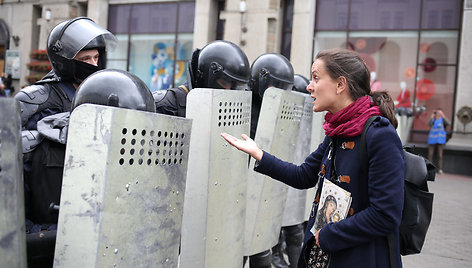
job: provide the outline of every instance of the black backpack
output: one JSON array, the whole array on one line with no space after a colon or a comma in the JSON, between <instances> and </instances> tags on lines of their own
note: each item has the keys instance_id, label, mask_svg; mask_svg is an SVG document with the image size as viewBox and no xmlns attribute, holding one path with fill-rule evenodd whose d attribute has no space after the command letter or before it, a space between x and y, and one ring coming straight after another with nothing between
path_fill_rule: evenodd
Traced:
<instances>
[{"instance_id":1,"label":"black backpack","mask_svg":"<svg viewBox=\"0 0 472 268\"><path fill-rule=\"evenodd\" d=\"M421 251L432 216L433 198L433 193L429 193L427 181L434 181L436 172L436 167L428 160L419 155L413 153L411 148L404 147L405 165L404 198L404 206L399 230L400 238L400 251L401 255L417 254ZM360 152L361 166L364 173L367 175L368 165L365 136L368 129L373 121L381 119L379 116L372 116L367 121L364 126L363 132L361 137ZM388 236L390 252L391 267L396 267L394 261L395 240L393 234Z\"/></svg>"}]
</instances>

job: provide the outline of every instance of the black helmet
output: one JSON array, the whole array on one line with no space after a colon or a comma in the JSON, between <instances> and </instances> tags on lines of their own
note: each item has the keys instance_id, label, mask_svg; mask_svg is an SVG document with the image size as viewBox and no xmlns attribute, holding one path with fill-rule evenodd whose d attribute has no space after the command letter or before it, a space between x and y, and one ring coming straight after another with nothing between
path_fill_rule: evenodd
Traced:
<instances>
[{"instance_id":1,"label":"black helmet","mask_svg":"<svg viewBox=\"0 0 472 268\"><path fill-rule=\"evenodd\" d=\"M309 84L310 83L308 79L301 75L297 74L295 74L294 77L294 81L293 90L299 92L308 94L307 87Z\"/></svg>"},{"instance_id":2,"label":"black helmet","mask_svg":"<svg viewBox=\"0 0 472 268\"><path fill-rule=\"evenodd\" d=\"M246 55L239 47L232 43L227 41L217 40L208 44L200 50L198 49L193 52L191 61L189 63L189 68L190 78L192 82L192 88L226 88L240 90L247 90L250 73L250 66Z\"/></svg>"},{"instance_id":3,"label":"black helmet","mask_svg":"<svg viewBox=\"0 0 472 268\"><path fill-rule=\"evenodd\" d=\"M291 90L294 82L294 72L291 64L283 55L275 53L267 53L259 56L253 63L251 69L251 80L249 84L251 91L258 91L260 96L262 97L266 89L270 87L274 87L286 90Z\"/></svg>"},{"instance_id":4,"label":"black helmet","mask_svg":"<svg viewBox=\"0 0 472 268\"><path fill-rule=\"evenodd\" d=\"M104 69L106 66L106 47L114 48L117 41L116 37L108 31L95 24L90 18L82 17L78 17L61 23L54 27L48 37L47 52L52 67L55 73L64 81L82 81L89 75L95 71ZM98 67L93 65L74 60L74 58L81 50L90 50L97 49L99 53Z\"/></svg>"},{"instance_id":5,"label":"black helmet","mask_svg":"<svg viewBox=\"0 0 472 268\"><path fill-rule=\"evenodd\" d=\"M96 72L83 81L77 90L74 98L72 102L72 110L81 104L88 103L111 106L130 109L146 111L151 112L155 112L155 106L153 97L150 91L144 82L136 76L128 72L114 69L107 69Z\"/></svg>"}]
</instances>

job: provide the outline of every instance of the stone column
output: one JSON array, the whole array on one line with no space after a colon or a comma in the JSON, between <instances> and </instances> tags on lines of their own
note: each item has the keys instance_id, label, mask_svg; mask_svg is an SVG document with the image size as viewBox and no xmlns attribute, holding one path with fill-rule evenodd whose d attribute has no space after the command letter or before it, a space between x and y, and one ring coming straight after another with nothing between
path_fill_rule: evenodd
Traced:
<instances>
[{"instance_id":1,"label":"stone column","mask_svg":"<svg viewBox=\"0 0 472 268\"><path fill-rule=\"evenodd\" d=\"M217 10L218 6L217 1L213 0L197 0L195 3L195 18L194 27L193 48L201 48L216 38Z\"/></svg>"},{"instance_id":2,"label":"stone column","mask_svg":"<svg viewBox=\"0 0 472 268\"><path fill-rule=\"evenodd\" d=\"M472 91L470 87L472 83L472 76L469 75L472 73L472 32L469 30L472 29L472 0L466 0L464 4L462 28L460 39L461 40L458 70L458 78L456 91L455 108L454 115L455 117L459 109L465 106L472 107L470 100L472 97ZM448 145L457 145L472 148L470 141L472 138L472 134L463 134L464 130L464 126L456 117L454 122L455 122L453 127L454 133L452 137L448 142ZM466 133L472 133L472 123L468 123L465 129Z\"/></svg>"},{"instance_id":3,"label":"stone column","mask_svg":"<svg viewBox=\"0 0 472 268\"><path fill-rule=\"evenodd\" d=\"M311 66L313 59L313 42L315 18L316 0L295 0L294 2L293 25L292 30L291 53L291 58L290 60L294 68L295 73L303 75L310 80L311 78Z\"/></svg>"},{"instance_id":4,"label":"stone column","mask_svg":"<svg viewBox=\"0 0 472 268\"><path fill-rule=\"evenodd\" d=\"M108 23L108 8L109 10L108 0L89 0L88 3L87 13L87 17L91 18L93 20L99 25L104 28L107 29Z\"/></svg>"}]
</instances>

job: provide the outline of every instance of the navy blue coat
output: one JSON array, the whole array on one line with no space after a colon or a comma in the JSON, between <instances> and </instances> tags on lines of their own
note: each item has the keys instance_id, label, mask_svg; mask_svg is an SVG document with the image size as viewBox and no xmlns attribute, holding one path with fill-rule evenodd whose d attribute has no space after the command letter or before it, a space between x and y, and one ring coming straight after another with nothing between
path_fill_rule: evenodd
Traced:
<instances>
[{"instance_id":1,"label":"navy blue coat","mask_svg":"<svg viewBox=\"0 0 472 268\"><path fill-rule=\"evenodd\" d=\"M331 142L335 145L335 163L337 176L345 176L336 184L350 192L352 196L351 210L346 219L336 223L330 223L321 229L319 239L321 248L330 255L329 267L356 267L369 268L390 267L389 251L387 236L394 232L396 243L395 253L397 267L402 267L398 243L398 230L402 215L403 201L403 186L405 165L401 142L394 128L387 119L382 117L379 121L374 122L366 133L366 138L368 163L368 177L362 176L359 157L360 143L360 136L349 138L342 137L330 138L326 137L316 150L306 158L304 163L299 166L283 161L265 152L260 162L255 168L255 171L262 173L298 189L305 189L313 187L318 183L322 185L323 181L331 172L331 161L327 159ZM310 230L314 224L316 213L311 213L306 230L302 255L299 261L299 267L306 267L304 255L308 256L311 247L306 247L313 242L314 237ZM315 212L317 209L321 187L318 188L313 206ZM359 184L360 180L367 180L367 183ZM326 172L322 176L322 166Z\"/></svg>"}]
</instances>

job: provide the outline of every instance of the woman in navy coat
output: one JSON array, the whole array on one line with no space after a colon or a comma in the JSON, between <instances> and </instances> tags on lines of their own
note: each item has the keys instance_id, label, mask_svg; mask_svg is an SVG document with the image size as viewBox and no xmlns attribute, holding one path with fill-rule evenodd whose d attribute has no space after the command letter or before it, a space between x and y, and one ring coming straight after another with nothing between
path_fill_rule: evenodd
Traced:
<instances>
[{"instance_id":1,"label":"woman in navy coat","mask_svg":"<svg viewBox=\"0 0 472 268\"><path fill-rule=\"evenodd\" d=\"M330 222L315 233L311 232L317 213L311 213L305 233L304 246L298 263L298 267L356 267L369 268L390 267L390 257L387 237L391 234L395 236L394 261L397 267L402 267L399 251L398 230L402 215L403 201L403 185L405 164L401 142L395 130L397 123L394 114L394 103L386 91L370 91L370 73L364 62L357 53L343 49L331 49L319 52L312 66L312 80L307 89L314 100L313 105L314 112L327 111L323 127L326 133L325 139L313 153L306 158L304 163L299 166L285 162L258 148L257 144L243 133L243 141L225 133L220 134L233 146L249 154L257 160L255 170L298 189L305 189L313 187L318 183L323 186L323 180L329 180L351 193L352 201L347 217L339 222ZM360 137L365 123L370 116L382 116L372 124L366 134L366 145L368 164L367 174L363 175L359 156L360 148ZM313 201L313 212L317 211L320 193L323 189L319 187ZM316 259L320 251L325 258Z\"/></svg>"}]
</instances>

